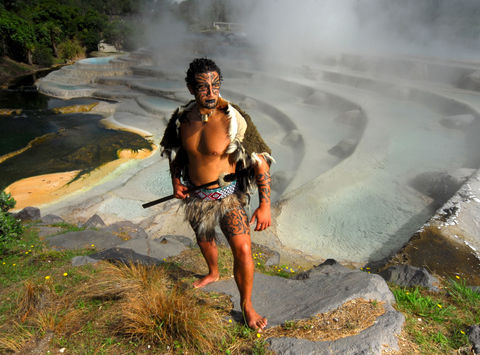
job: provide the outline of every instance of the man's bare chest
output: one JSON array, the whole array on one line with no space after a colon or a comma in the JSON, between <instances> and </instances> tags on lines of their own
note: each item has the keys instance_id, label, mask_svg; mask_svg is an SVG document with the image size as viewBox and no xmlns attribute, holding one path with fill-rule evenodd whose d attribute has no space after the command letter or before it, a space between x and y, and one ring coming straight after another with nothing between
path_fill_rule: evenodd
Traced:
<instances>
[{"instance_id":1,"label":"man's bare chest","mask_svg":"<svg viewBox=\"0 0 480 355\"><path fill-rule=\"evenodd\" d=\"M224 154L226 149L230 142L228 134L228 123L225 117L219 116L204 123L198 120L190 120L182 123L180 131L183 148L191 155L215 155L220 156Z\"/></svg>"}]
</instances>

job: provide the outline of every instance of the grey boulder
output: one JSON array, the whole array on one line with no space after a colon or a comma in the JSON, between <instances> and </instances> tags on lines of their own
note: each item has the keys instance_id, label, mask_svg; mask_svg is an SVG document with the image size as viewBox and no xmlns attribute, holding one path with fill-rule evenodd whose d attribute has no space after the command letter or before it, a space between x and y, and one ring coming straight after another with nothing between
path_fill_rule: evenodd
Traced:
<instances>
[{"instance_id":1,"label":"grey boulder","mask_svg":"<svg viewBox=\"0 0 480 355\"><path fill-rule=\"evenodd\" d=\"M476 354L480 354L480 325L472 325L468 330L468 336L473 348L474 353Z\"/></svg>"},{"instance_id":2,"label":"grey boulder","mask_svg":"<svg viewBox=\"0 0 480 355\"><path fill-rule=\"evenodd\" d=\"M391 305L394 301L394 297L384 280L380 276L346 268L331 259L328 263L319 266L305 273L298 279L287 279L279 277L255 273L252 300L257 312L267 317L269 327L283 324L287 321L305 319L309 318L319 313L323 313L336 309L348 301L359 298L370 300L376 300L385 302L386 312L378 318L373 326L356 335L330 342L324 341L310 341L302 339L288 338L268 338L271 350L279 354L380 354L384 347L398 349L395 334L400 333L404 320L403 315L393 309ZM209 284L205 287L206 291L221 292L231 296L234 306L232 317L240 322L242 318L238 291L234 279Z\"/></svg>"},{"instance_id":3,"label":"grey boulder","mask_svg":"<svg viewBox=\"0 0 480 355\"><path fill-rule=\"evenodd\" d=\"M64 223L64 220L60 217L56 215L51 214L47 214L47 215L42 217L41 220L42 224L47 225L57 224L60 223Z\"/></svg>"},{"instance_id":4,"label":"grey boulder","mask_svg":"<svg viewBox=\"0 0 480 355\"><path fill-rule=\"evenodd\" d=\"M403 264L392 266L385 270L379 273L387 282L391 282L400 286L409 287L419 286L431 289L430 290L438 292L440 290L434 285L438 283L438 279L431 275L425 268L421 268L415 267L408 265Z\"/></svg>"},{"instance_id":5,"label":"grey boulder","mask_svg":"<svg viewBox=\"0 0 480 355\"><path fill-rule=\"evenodd\" d=\"M35 207L26 207L20 211L16 214L15 213L14 217L23 221L31 221L40 220L41 216L40 211L40 209Z\"/></svg>"},{"instance_id":6,"label":"grey boulder","mask_svg":"<svg viewBox=\"0 0 480 355\"><path fill-rule=\"evenodd\" d=\"M95 214L89 218L82 226L82 227L87 228L97 228L106 226L106 225L102 219L101 217L96 214Z\"/></svg>"}]
</instances>

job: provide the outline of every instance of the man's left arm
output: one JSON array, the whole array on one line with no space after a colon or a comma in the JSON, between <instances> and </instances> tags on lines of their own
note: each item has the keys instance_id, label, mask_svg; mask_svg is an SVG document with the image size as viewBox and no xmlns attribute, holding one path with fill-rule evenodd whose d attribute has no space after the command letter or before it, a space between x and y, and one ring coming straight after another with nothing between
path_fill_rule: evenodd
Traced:
<instances>
[{"instance_id":1,"label":"man's left arm","mask_svg":"<svg viewBox=\"0 0 480 355\"><path fill-rule=\"evenodd\" d=\"M269 165L264 158L260 154L261 163L255 165L255 176L259 194L259 207L255 211L251 219L250 224L252 224L257 220L255 231L261 231L267 229L271 224L271 189L270 185L271 181L271 177L269 172L270 168Z\"/></svg>"}]
</instances>

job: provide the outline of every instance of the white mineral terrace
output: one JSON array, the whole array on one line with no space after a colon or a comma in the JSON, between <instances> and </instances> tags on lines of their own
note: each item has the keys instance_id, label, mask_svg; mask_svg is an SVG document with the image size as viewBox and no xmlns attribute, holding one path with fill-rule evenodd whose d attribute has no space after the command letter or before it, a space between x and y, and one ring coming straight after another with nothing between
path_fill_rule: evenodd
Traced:
<instances>
[{"instance_id":1,"label":"white mineral terrace","mask_svg":"<svg viewBox=\"0 0 480 355\"><path fill-rule=\"evenodd\" d=\"M283 248L296 250L315 259L334 258L340 261L363 262L382 258L401 247L457 189L443 194L428 190L440 175L462 184L479 168L480 96L478 81L480 64L409 58L368 57L358 55L338 55L315 59L315 65L283 66L262 70L242 60L216 59L223 72L222 96L238 104L250 114L262 135L272 149L276 162L272 167L276 220L271 232L253 235L260 240L276 239ZM185 86L184 74L190 58L175 61L138 52L123 57L82 61L52 73L38 83L40 91L53 96L66 98L88 96L118 101L109 120L150 132L154 141L158 144L171 111L191 98ZM145 160L126 163L98 185L42 208L42 213L72 214L78 218L87 217L93 211L107 221L126 219L143 223L152 234L192 234L177 215L178 201L143 210L140 204L171 193L167 162L157 153Z\"/></svg>"}]
</instances>

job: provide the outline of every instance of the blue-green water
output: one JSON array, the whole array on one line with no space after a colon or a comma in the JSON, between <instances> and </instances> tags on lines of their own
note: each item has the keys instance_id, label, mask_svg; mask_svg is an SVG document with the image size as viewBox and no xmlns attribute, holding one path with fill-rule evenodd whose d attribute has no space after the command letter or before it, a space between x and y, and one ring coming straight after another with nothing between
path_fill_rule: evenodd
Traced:
<instances>
[{"instance_id":1,"label":"blue-green water","mask_svg":"<svg viewBox=\"0 0 480 355\"><path fill-rule=\"evenodd\" d=\"M105 163L116 159L118 149L151 149L151 144L141 136L130 132L107 129L99 122L103 117L99 115L79 113L69 114L56 114L50 109L60 107L97 102L98 100L86 98L67 100L53 99L32 90L20 91L14 87L7 90L0 90L0 109L22 109L21 113L14 113L10 115L0 115L0 157L23 148L32 142L31 148L0 163L0 190L19 179L44 174L75 170L82 170L82 173L88 172Z\"/></svg>"}]
</instances>

